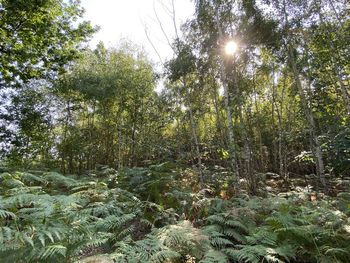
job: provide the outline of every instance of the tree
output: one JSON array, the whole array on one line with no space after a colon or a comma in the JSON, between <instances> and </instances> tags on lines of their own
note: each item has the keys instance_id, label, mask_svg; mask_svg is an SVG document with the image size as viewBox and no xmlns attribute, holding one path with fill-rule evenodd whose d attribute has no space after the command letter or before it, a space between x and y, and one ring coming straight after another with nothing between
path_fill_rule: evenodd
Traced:
<instances>
[{"instance_id":1,"label":"tree","mask_svg":"<svg viewBox=\"0 0 350 263\"><path fill-rule=\"evenodd\" d=\"M77 57L82 47L81 44L89 38L95 30L88 21L78 22L78 20L83 14L83 10L79 5L81 1L75 0L71 1L57 0L35 0L31 1L21 0L16 1L8 0L0 0L0 85L24 83L32 79L36 79L46 77L51 78L53 73L60 73L64 71L66 65L71 61Z\"/></svg>"},{"instance_id":2,"label":"tree","mask_svg":"<svg viewBox=\"0 0 350 263\"><path fill-rule=\"evenodd\" d=\"M2 153L7 155L12 164L19 165L24 165L29 164L34 160L38 161L44 165L48 166L52 158L50 151L52 150L54 135L53 127L54 121L54 117L51 111L54 105L55 101L50 92L48 83L44 81L31 81L30 84L23 85L14 92L8 92L1 110L0 118L2 121L0 125L0 134L2 143L0 150Z\"/></svg>"},{"instance_id":3,"label":"tree","mask_svg":"<svg viewBox=\"0 0 350 263\"><path fill-rule=\"evenodd\" d=\"M85 52L81 59L63 76L55 83L55 91L61 103L61 110L59 110L61 131L59 137L58 148L63 170L74 171L84 169L93 169L97 163L121 168L126 165L130 166L137 165L142 158L146 158L154 152L154 145L149 145L149 141L153 141L155 134L159 138L159 131L153 125L163 118L153 117L157 109L153 102L158 100L154 91L155 83L155 77L152 67L145 56L130 45L126 45L118 49L105 49L103 44L99 44L96 50Z\"/></svg>"}]
</instances>

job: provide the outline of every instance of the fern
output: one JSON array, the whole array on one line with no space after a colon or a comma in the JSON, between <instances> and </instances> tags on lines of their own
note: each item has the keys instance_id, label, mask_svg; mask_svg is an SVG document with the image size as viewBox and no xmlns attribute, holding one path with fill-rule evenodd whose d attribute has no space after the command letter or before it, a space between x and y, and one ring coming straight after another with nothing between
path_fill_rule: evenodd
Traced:
<instances>
[{"instance_id":1,"label":"fern","mask_svg":"<svg viewBox=\"0 0 350 263\"><path fill-rule=\"evenodd\" d=\"M175 190L162 197L162 203L157 204L143 199L148 192L137 195L119 188L108 189L105 179L80 179L55 173L44 173L40 176L27 173L2 173L0 177L1 183L5 181L15 184L0 184L0 261L7 262L73 262L87 252L96 253L103 248L117 262L199 262L203 263L252 262L346 262L350 256L350 245L347 209L344 205L347 201L347 195L341 195L340 199L332 202L320 201L314 204L293 198L288 200L281 197L261 198L242 196L228 200L222 200L218 198L208 198L199 193L186 192ZM163 167L158 167L136 169L139 173L134 176L143 181L142 187L146 189L169 181L163 179ZM190 218L193 222L179 221L179 218Z\"/></svg>"},{"instance_id":2,"label":"fern","mask_svg":"<svg viewBox=\"0 0 350 263\"><path fill-rule=\"evenodd\" d=\"M73 188L79 183L75 179L62 175L56 172L49 172L44 174L44 178L50 185L52 189L56 189L61 188L62 190L67 189Z\"/></svg>"},{"instance_id":3,"label":"fern","mask_svg":"<svg viewBox=\"0 0 350 263\"><path fill-rule=\"evenodd\" d=\"M246 243L246 239L245 235L244 235L240 233L234 229L230 228L223 228L221 231L224 235L230 238L230 240L234 240L240 243Z\"/></svg>"},{"instance_id":4,"label":"fern","mask_svg":"<svg viewBox=\"0 0 350 263\"><path fill-rule=\"evenodd\" d=\"M116 251L114 254L118 261L119 262L166 262L190 255L200 259L210 247L207 237L198 229L194 228L187 220L174 225L170 225L160 229L156 229L151 233L147 235L145 239L136 241L132 246L124 242L119 243Z\"/></svg>"},{"instance_id":5,"label":"fern","mask_svg":"<svg viewBox=\"0 0 350 263\"><path fill-rule=\"evenodd\" d=\"M287 230L289 228L296 226L295 218L290 214L283 214L276 212L273 215L265 219L265 222L274 230L282 229L282 228Z\"/></svg>"},{"instance_id":6,"label":"fern","mask_svg":"<svg viewBox=\"0 0 350 263\"><path fill-rule=\"evenodd\" d=\"M67 248L61 245L51 245L47 247L46 247L43 253L41 255L40 253L38 259L45 259L50 258L56 255L62 255L64 257L66 254Z\"/></svg>"},{"instance_id":7,"label":"fern","mask_svg":"<svg viewBox=\"0 0 350 263\"><path fill-rule=\"evenodd\" d=\"M229 261L229 260L226 254L220 251L213 250L209 250L204 256L202 260L199 261L199 263L228 263Z\"/></svg>"},{"instance_id":8,"label":"fern","mask_svg":"<svg viewBox=\"0 0 350 263\"><path fill-rule=\"evenodd\" d=\"M47 181L43 178L39 176L33 175L34 174L24 172L20 174L21 180L24 183L28 186L37 185L46 185L47 183Z\"/></svg>"},{"instance_id":9,"label":"fern","mask_svg":"<svg viewBox=\"0 0 350 263\"><path fill-rule=\"evenodd\" d=\"M71 259L80 255L82 251L84 251L87 249L91 249L100 247L108 245L108 243L113 234L111 233L99 232L95 232L93 238L87 239L83 239L79 242L76 242L76 243L73 248L70 248L68 255Z\"/></svg>"},{"instance_id":10,"label":"fern","mask_svg":"<svg viewBox=\"0 0 350 263\"><path fill-rule=\"evenodd\" d=\"M5 219L15 219L17 218L15 214L9 211L4 210L0 209L0 218Z\"/></svg>"},{"instance_id":11,"label":"fern","mask_svg":"<svg viewBox=\"0 0 350 263\"><path fill-rule=\"evenodd\" d=\"M133 219L136 216L133 214L126 214L119 217L112 215L105 218L101 223L101 228L114 231L119 229L129 221Z\"/></svg>"},{"instance_id":12,"label":"fern","mask_svg":"<svg viewBox=\"0 0 350 263\"><path fill-rule=\"evenodd\" d=\"M244 262L257 263L261 261L261 257L265 255L266 255L266 247L261 245L259 246L254 246L246 245L242 247L237 247L240 249L224 249L223 251L231 258L236 261L240 262Z\"/></svg>"},{"instance_id":13,"label":"fern","mask_svg":"<svg viewBox=\"0 0 350 263\"><path fill-rule=\"evenodd\" d=\"M211 242L214 247L223 248L228 246L232 246L236 243L246 243L245 236L249 231L248 226L245 225L240 218L240 217L231 213L222 213L216 214L210 216L206 219L210 225L205 228L206 233L209 235Z\"/></svg>"},{"instance_id":14,"label":"fern","mask_svg":"<svg viewBox=\"0 0 350 263\"><path fill-rule=\"evenodd\" d=\"M166 262L174 260L180 258L181 256L178 252L171 250L165 249L161 251L159 251L157 252L150 257L149 262L153 262L158 263Z\"/></svg>"},{"instance_id":15,"label":"fern","mask_svg":"<svg viewBox=\"0 0 350 263\"><path fill-rule=\"evenodd\" d=\"M211 244L215 247L220 248L218 249L223 248L229 246L233 246L234 244L229 240L228 239L216 236L217 237L214 237L210 238Z\"/></svg>"},{"instance_id":16,"label":"fern","mask_svg":"<svg viewBox=\"0 0 350 263\"><path fill-rule=\"evenodd\" d=\"M224 252L229 255L229 257L236 261L241 262L245 262L258 263L263 261L270 262L275 262L282 263L289 260L296 251L290 246L281 246L283 247L278 249L268 248L263 245L241 245L243 246L238 245L236 249L225 249Z\"/></svg>"}]
</instances>

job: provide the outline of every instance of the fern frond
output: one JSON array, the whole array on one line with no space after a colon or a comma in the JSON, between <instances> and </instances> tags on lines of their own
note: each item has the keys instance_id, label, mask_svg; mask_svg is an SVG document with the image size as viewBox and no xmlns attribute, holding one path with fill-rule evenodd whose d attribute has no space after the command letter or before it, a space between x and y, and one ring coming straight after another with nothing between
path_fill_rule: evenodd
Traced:
<instances>
[{"instance_id":1,"label":"fern frond","mask_svg":"<svg viewBox=\"0 0 350 263\"><path fill-rule=\"evenodd\" d=\"M77 181L73 179L56 172L49 172L44 174L44 179L50 183L51 187L56 188L68 188L66 189L72 188L79 183Z\"/></svg>"},{"instance_id":2,"label":"fern frond","mask_svg":"<svg viewBox=\"0 0 350 263\"><path fill-rule=\"evenodd\" d=\"M345 248L337 248L329 246L321 246L320 249L324 254L330 257L335 258L349 258L350 254L349 249L349 247Z\"/></svg>"},{"instance_id":3,"label":"fern frond","mask_svg":"<svg viewBox=\"0 0 350 263\"><path fill-rule=\"evenodd\" d=\"M0 209L0 218L5 219L15 219L17 218L15 214L9 211Z\"/></svg>"},{"instance_id":4,"label":"fern frond","mask_svg":"<svg viewBox=\"0 0 350 263\"><path fill-rule=\"evenodd\" d=\"M93 248L100 247L108 243L110 238L111 238L112 234L110 233L98 232L100 233L95 233L95 235L90 237L90 239L84 240L76 244L74 244L74 246L69 248L69 251L67 251L67 255L70 256L70 257L79 255L81 252L82 251L87 248Z\"/></svg>"},{"instance_id":5,"label":"fern frond","mask_svg":"<svg viewBox=\"0 0 350 263\"><path fill-rule=\"evenodd\" d=\"M270 246L275 247L276 245L277 239L277 235L275 232L271 231L267 228L263 228L263 227L259 229L256 232L251 235L246 237L247 241L247 244L251 245L258 244L263 244L267 246Z\"/></svg>"},{"instance_id":6,"label":"fern frond","mask_svg":"<svg viewBox=\"0 0 350 263\"><path fill-rule=\"evenodd\" d=\"M246 245L242 246L237 246L241 249L223 249L223 251L233 259L239 262L259 263L264 256L267 255L266 251L266 247L262 245L252 245L254 246L249 245Z\"/></svg>"},{"instance_id":7,"label":"fern frond","mask_svg":"<svg viewBox=\"0 0 350 263\"><path fill-rule=\"evenodd\" d=\"M210 241L213 246L219 248L223 248L227 246L233 246L234 244L229 240L225 238L219 237L214 237L210 238Z\"/></svg>"},{"instance_id":8,"label":"fern frond","mask_svg":"<svg viewBox=\"0 0 350 263\"><path fill-rule=\"evenodd\" d=\"M3 244L11 241L14 235L15 230L11 229L10 227L4 226L5 227L0 227L0 244Z\"/></svg>"},{"instance_id":9,"label":"fern frond","mask_svg":"<svg viewBox=\"0 0 350 263\"><path fill-rule=\"evenodd\" d=\"M209 250L199 262L200 263L228 263L229 261L229 260L225 253L224 253L220 251L213 250Z\"/></svg>"},{"instance_id":10,"label":"fern frond","mask_svg":"<svg viewBox=\"0 0 350 263\"><path fill-rule=\"evenodd\" d=\"M116 237L119 240L121 240L126 237L131 235L135 230L135 227L132 225L128 227L118 233Z\"/></svg>"},{"instance_id":11,"label":"fern frond","mask_svg":"<svg viewBox=\"0 0 350 263\"><path fill-rule=\"evenodd\" d=\"M22 181L27 185L35 185L37 184L42 185L46 185L47 183L47 182L44 178L34 175L30 173L25 172L20 175Z\"/></svg>"},{"instance_id":12,"label":"fern frond","mask_svg":"<svg viewBox=\"0 0 350 263\"><path fill-rule=\"evenodd\" d=\"M31 247L34 247L34 242L32 238L28 236L27 235L26 233L22 233L22 237L24 241L31 245Z\"/></svg>"},{"instance_id":13,"label":"fern frond","mask_svg":"<svg viewBox=\"0 0 350 263\"><path fill-rule=\"evenodd\" d=\"M157 252L151 256L149 261L151 262L160 263L168 262L172 262L175 260L180 258L181 256L181 254L175 251L167 249L165 249Z\"/></svg>"},{"instance_id":14,"label":"fern frond","mask_svg":"<svg viewBox=\"0 0 350 263\"><path fill-rule=\"evenodd\" d=\"M223 216L218 214L213 214L215 215L210 215L212 216L207 217L207 221L208 221L213 224L215 223L224 224L225 224L226 220Z\"/></svg>"},{"instance_id":15,"label":"fern frond","mask_svg":"<svg viewBox=\"0 0 350 263\"><path fill-rule=\"evenodd\" d=\"M287 229L291 227L296 226L295 219L295 218L288 213L288 214L275 213L271 216L266 218L265 221L272 229L277 230L282 228Z\"/></svg>"},{"instance_id":16,"label":"fern frond","mask_svg":"<svg viewBox=\"0 0 350 263\"><path fill-rule=\"evenodd\" d=\"M45 248L38 256L38 259L44 259L44 260L49 258L56 257L60 255L64 257L66 256L67 247L60 245L51 245L46 247Z\"/></svg>"},{"instance_id":17,"label":"fern frond","mask_svg":"<svg viewBox=\"0 0 350 263\"><path fill-rule=\"evenodd\" d=\"M153 223L146 219L140 219L140 223L142 224L146 227L154 228L152 227L154 227Z\"/></svg>"},{"instance_id":18,"label":"fern frond","mask_svg":"<svg viewBox=\"0 0 350 263\"><path fill-rule=\"evenodd\" d=\"M235 240L240 243L246 243L246 239L244 235L240 234L237 230L229 228L224 228L222 231L222 232L224 235L229 237Z\"/></svg>"},{"instance_id":19,"label":"fern frond","mask_svg":"<svg viewBox=\"0 0 350 263\"><path fill-rule=\"evenodd\" d=\"M225 225L232 227L238 228L239 230L244 232L245 233L249 233L249 231L247 227L241 222L237 220L227 220L226 222L225 220Z\"/></svg>"},{"instance_id":20,"label":"fern frond","mask_svg":"<svg viewBox=\"0 0 350 263\"><path fill-rule=\"evenodd\" d=\"M273 254L278 255L283 258L287 261L291 260L289 259L294 259L296 254L297 249L296 246L294 246L290 244L286 243L287 244L280 244L273 250Z\"/></svg>"},{"instance_id":21,"label":"fern frond","mask_svg":"<svg viewBox=\"0 0 350 263\"><path fill-rule=\"evenodd\" d=\"M129 221L135 218L135 215L133 214L127 214L120 216L120 217L112 215L107 217L102 221L101 225L104 229L113 230L119 229L121 226L125 224Z\"/></svg>"}]
</instances>

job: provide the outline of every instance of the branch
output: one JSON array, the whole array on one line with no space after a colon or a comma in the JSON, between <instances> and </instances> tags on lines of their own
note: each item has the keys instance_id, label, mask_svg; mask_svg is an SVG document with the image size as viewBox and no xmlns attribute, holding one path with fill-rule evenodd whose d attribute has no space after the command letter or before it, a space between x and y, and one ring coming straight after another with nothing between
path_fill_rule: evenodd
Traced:
<instances>
[{"instance_id":1,"label":"branch","mask_svg":"<svg viewBox=\"0 0 350 263\"><path fill-rule=\"evenodd\" d=\"M146 23L143 23L144 27L145 34L147 38L147 39L151 45L153 49L157 55L159 59L161 64L164 66L163 60L162 59L159 53L151 40L149 35L148 33L148 29L146 25L144 24Z\"/></svg>"},{"instance_id":2,"label":"branch","mask_svg":"<svg viewBox=\"0 0 350 263\"><path fill-rule=\"evenodd\" d=\"M172 18L175 31L176 37L178 39L179 39L178 30L177 31L176 20L176 16L175 9L174 0L172 0Z\"/></svg>"},{"instance_id":3,"label":"branch","mask_svg":"<svg viewBox=\"0 0 350 263\"><path fill-rule=\"evenodd\" d=\"M165 31L161 22L156 11L154 3L153 2L153 7L156 18L159 25L163 34L166 39L169 46L173 51L175 54L176 52L172 46L169 38Z\"/></svg>"}]
</instances>

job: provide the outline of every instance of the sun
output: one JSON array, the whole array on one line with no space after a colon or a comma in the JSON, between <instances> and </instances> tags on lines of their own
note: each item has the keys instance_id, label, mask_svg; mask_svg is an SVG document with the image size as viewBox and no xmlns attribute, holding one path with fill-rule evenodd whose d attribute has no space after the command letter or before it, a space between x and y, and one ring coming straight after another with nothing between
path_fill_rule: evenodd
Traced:
<instances>
[{"instance_id":1,"label":"sun","mask_svg":"<svg viewBox=\"0 0 350 263\"><path fill-rule=\"evenodd\" d=\"M225 48L225 53L228 55L232 55L236 52L237 48L237 46L236 42L232 41L230 41L226 43Z\"/></svg>"}]
</instances>

